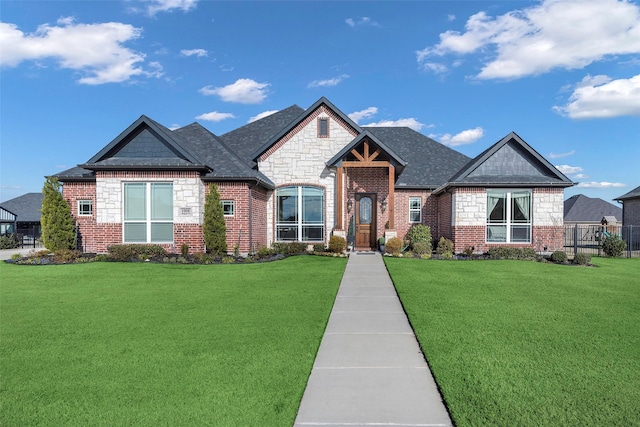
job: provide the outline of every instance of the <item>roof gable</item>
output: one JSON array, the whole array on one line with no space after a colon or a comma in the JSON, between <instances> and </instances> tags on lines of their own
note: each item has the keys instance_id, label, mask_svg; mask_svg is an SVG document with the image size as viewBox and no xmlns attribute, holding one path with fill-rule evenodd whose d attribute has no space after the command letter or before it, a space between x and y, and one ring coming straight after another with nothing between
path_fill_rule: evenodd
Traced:
<instances>
[{"instance_id":1,"label":"roof gable","mask_svg":"<svg viewBox=\"0 0 640 427\"><path fill-rule=\"evenodd\" d=\"M640 198L640 186L639 186L627 193L613 200L619 201L622 201L636 198Z\"/></svg>"},{"instance_id":2,"label":"roof gable","mask_svg":"<svg viewBox=\"0 0 640 427\"><path fill-rule=\"evenodd\" d=\"M171 131L158 123L143 115L87 162L79 167L93 170L102 169L142 168L173 168L206 169L202 161L184 147L184 142Z\"/></svg>"},{"instance_id":3,"label":"roof gable","mask_svg":"<svg viewBox=\"0 0 640 427\"><path fill-rule=\"evenodd\" d=\"M449 181L448 186L461 185L508 185L528 185L559 186L568 187L574 185L570 180L531 147L513 131L505 137L473 159L455 175Z\"/></svg>"},{"instance_id":4,"label":"roof gable","mask_svg":"<svg viewBox=\"0 0 640 427\"><path fill-rule=\"evenodd\" d=\"M398 155L391 149L370 132L366 130L363 132L331 159L327 162L327 166L340 166L341 162L355 155L352 154L354 150L358 150L366 142L372 142L374 147L381 150L382 157L377 157L377 160L387 160L395 167L404 168L408 163Z\"/></svg>"},{"instance_id":5,"label":"roof gable","mask_svg":"<svg viewBox=\"0 0 640 427\"><path fill-rule=\"evenodd\" d=\"M43 196L43 193L27 193L23 195L6 201L0 204L0 207L8 211L17 216L17 220L20 222L40 222Z\"/></svg>"},{"instance_id":6,"label":"roof gable","mask_svg":"<svg viewBox=\"0 0 640 427\"><path fill-rule=\"evenodd\" d=\"M361 134L362 130L359 126L343 113L325 97L322 97L282 129L264 144L251 154L252 160L256 160L275 146L289 134L294 133L297 127L320 109L324 107L331 115L349 129L355 135Z\"/></svg>"}]
</instances>

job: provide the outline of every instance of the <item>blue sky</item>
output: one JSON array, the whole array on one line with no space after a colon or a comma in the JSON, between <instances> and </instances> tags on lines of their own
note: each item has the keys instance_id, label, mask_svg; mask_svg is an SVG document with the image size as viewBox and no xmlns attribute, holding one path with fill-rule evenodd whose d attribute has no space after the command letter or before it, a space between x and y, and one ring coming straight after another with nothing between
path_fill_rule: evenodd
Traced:
<instances>
[{"instance_id":1,"label":"blue sky","mask_svg":"<svg viewBox=\"0 0 640 427\"><path fill-rule=\"evenodd\" d=\"M610 200L640 186L640 2L605 0L555 1L292 2L227 2L187 0L115 1L1 1L0 6L0 201L41 190L45 177L88 160L143 113L172 129L197 121L219 136L265 114L296 104L305 109L323 95L361 125L407 125L473 158L513 130L579 185L564 192L566 197L578 193Z\"/></svg>"}]
</instances>

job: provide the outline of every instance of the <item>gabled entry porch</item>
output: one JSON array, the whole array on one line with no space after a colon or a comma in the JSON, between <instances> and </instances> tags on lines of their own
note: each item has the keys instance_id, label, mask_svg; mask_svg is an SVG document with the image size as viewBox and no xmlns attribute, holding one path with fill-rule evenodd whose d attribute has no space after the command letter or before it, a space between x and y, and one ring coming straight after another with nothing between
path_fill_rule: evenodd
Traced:
<instances>
[{"instance_id":1,"label":"gabled entry porch","mask_svg":"<svg viewBox=\"0 0 640 427\"><path fill-rule=\"evenodd\" d=\"M378 141L370 133L366 132L357 138L330 161L329 166L336 166L336 222L333 234L341 235L354 244L356 250L376 250L378 237L389 238L395 236L395 217L394 213L395 199L394 187L397 168L403 168L406 163Z\"/></svg>"}]
</instances>

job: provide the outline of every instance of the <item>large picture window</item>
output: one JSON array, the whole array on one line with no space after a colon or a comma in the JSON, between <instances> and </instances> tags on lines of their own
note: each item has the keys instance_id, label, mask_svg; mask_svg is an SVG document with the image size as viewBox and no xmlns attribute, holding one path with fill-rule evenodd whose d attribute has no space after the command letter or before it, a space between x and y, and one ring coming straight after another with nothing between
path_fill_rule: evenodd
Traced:
<instances>
[{"instance_id":1,"label":"large picture window","mask_svg":"<svg viewBox=\"0 0 640 427\"><path fill-rule=\"evenodd\" d=\"M488 190L487 195L487 233L486 238L487 242L520 243L531 243L531 192L527 190L522 191L492 190Z\"/></svg>"},{"instance_id":2,"label":"large picture window","mask_svg":"<svg viewBox=\"0 0 640 427\"><path fill-rule=\"evenodd\" d=\"M281 188L276 190L276 224L277 240L282 241L324 241L324 190L320 188L301 186L293 186Z\"/></svg>"},{"instance_id":3,"label":"large picture window","mask_svg":"<svg viewBox=\"0 0 640 427\"><path fill-rule=\"evenodd\" d=\"M139 183L124 183L124 243L167 243L173 241L173 183Z\"/></svg>"}]
</instances>

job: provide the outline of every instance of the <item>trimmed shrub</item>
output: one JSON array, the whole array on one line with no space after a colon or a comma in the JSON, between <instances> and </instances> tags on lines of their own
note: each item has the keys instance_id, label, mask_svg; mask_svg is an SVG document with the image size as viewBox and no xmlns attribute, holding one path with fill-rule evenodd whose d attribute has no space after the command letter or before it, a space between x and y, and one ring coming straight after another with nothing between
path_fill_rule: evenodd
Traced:
<instances>
[{"instance_id":1,"label":"trimmed shrub","mask_svg":"<svg viewBox=\"0 0 640 427\"><path fill-rule=\"evenodd\" d=\"M399 254L403 246L403 242L400 238L396 237L394 237L386 241L385 248L385 252L388 253L395 255Z\"/></svg>"},{"instance_id":2,"label":"trimmed shrub","mask_svg":"<svg viewBox=\"0 0 640 427\"><path fill-rule=\"evenodd\" d=\"M285 255L302 254L307 252L307 244L302 242L274 242L272 245L273 253Z\"/></svg>"},{"instance_id":3,"label":"trimmed shrub","mask_svg":"<svg viewBox=\"0 0 640 427\"><path fill-rule=\"evenodd\" d=\"M185 243L186 244L182 244L180 250L181 248L181 254L183 257L187 257L189 253L189 245Z\"/></svg>"},{"instance_id":4,"label":"trimmed shrub","mask_svg":"<svg viewBox=\"0 0 640 427\"><path fill-rule=\"evenodd\" d=\"M432 244L432 239L430 227L422 224L416 224L410 228L407 234L407 237L414 252L419 252L415 250L415 245L423 243L427 245L430 248Z\"/></svg>"},{"instance_id":5,"label":"trimmed shrub","mask_svg":"<svg viewBox=\"0 0 640 427\"><path fill-rule=\"evenodd\" d=\"M577 253L574 257L573 262L574 264L583 265L589 265L591 261L591 255L586 253Z\"/></svg>"},{"instance_id":6,"label":"trimmed shrub","mask_svg":"<svg viewBox=\"0 0 640 427\"><path fill-rule=\"evenodd\" d=\"M217 255L223 255L227 253L226 230L226 223L224 218L224 214L217 185L210 184L208 193L205 198L204 214L203 231L206 249L206 253L211 253Z\"/></svg>"},{"instance_id":7,"label":"trimmed shrub","mask_svg":"<svg viewBox=\"0 0 640 427\"><path fill-rule=\"evenodd\" d=\"M466 246L462 253L466 256L469 257L470 257L473 255L474 251L473 247L469 246Z\"/></svg>"},{"instance_id":8,"label":"trimmed shrub","mask_svg":"<svg viewBox=\"0 0 640 427\"><path fill-rule=\"evenodd\" d=\"M166 251L162 246L156 245L134 244L121 244L119 245L112 245L107 248L111 259L115 261L130 261L134 259L141 260L166 255Z\"/></svg>"},{"instance_id":9,"label":"trimmed shrub","mask_svg":"<svg viewBox=\"0 0 640 427\"><path fill-rule=\"evenodd\" d=\"M318 243L313 245L313 251L316 252L324 252L326 248L325 247L324 243Z\"/></svg>"},{"instance_id":10,"label":"trimmed shrub","mask_svg":"<svg viewBox=\"0 0 640 427\"><path fill-rule=\"evenodd\" d=\"M10 235L4 235L0 236L0 249L13 249L18 247L19 246L18 241L14 233Z\"/></svg>"},{"instance_id":11,"label":"trimmed shrub","mask_svg":"<svg viewBox=\"0 0 640 427\"><path fill-rule=\"evenodd\" d=\"M419 242L413 243L412 244L412 248L414 253L418 255L431 254L431 242L417 241Z\"/></svg>"},{"instance_id":12,"label":"trimmed shrub","mask_svg":"<svg viewBox=\"0 0 640 427\"><path fill-rule=\"evenodd\" d=\"M445 257L445 258L449 258L452 257L454 249L454 245L452 241L443 237L441 237L439 241L436 249L436 253Z\"/></svg>"},{"instance_id":13,"label":"trimmed shrub","mask_svg":"<svg viewBox=\"0 0 640 427\"><path fill-rule=\"evenodd\" d=\"M493 247L486 253L493 259L503 259L526 260L538 260L538 256L535 250L531 248L522 248L503 246L496 246L498 247Z\"/></svg>"},{"instance_id":14,"label":"trimmed shrub","mask_svg":"<svg viewBox=\"0 0 640 427\"><path fill-rule=\"evenodd\" d=\"M269 248L265 246L261 246L256 253L259 257L267 257L272 255L273 253L272 249Z\"/></svg>"},{"instance_id":15,"label":"trimmed shrub","mask_svg":"<svg viewBox=\"0 0 640 427\"><path fill-rule=\"evenodd\" d=\"M75 234L75 229L70 206L63 197L61 190L61 186L57 179L53 177L47 177L42 190L43 196L41 214L42 239L45 247L53 252L62 249L70 249L74 248Z\"/></svg>"},{"instance_id":16,"label":"trimmed shrub","mask_svg":"<svg viewBox=\"0 0 640 427\"><path fill-rule=\"evenodd\" d=\"M77 260L83 254L79 251L67 249L61 249L54 252L54 261L60 263L69 263Z\"/></svg>"},{"instance_id":17,"label":"trimmed shrub","mask_svg":"<svg viewBox=\"0 0 640 427\"><path fill-rule=\"evenodd\" d=\"M552 253L551 258L553 262L560 263L565 263L568 261L568 257L566 253L563 251L557 250Z\"/></svg>"},{"instance_id":18,"label":"trimmed shrub","mask_svg":"<svg viewBox=\"0 0 640 427\"><path fill-rule=\"evenodd\" d=\"M346 248L346 241L347 240L342 237L335 235L334 235L330 237L329 244L329 250L334 253L342 253Z\"/></svg>"},{"instance_id":19,"label":"trimmed shrub","mask_svg":"<svg viewBox=\"0 0 640 427\"><path fill-rule=\"evenodd\" d=\"M604 238L602 244L602 248L605 254L610 257L618 257L622 256L626 247L626 242L618 235L615 234Z\"/></svg>"}]
</instances>

